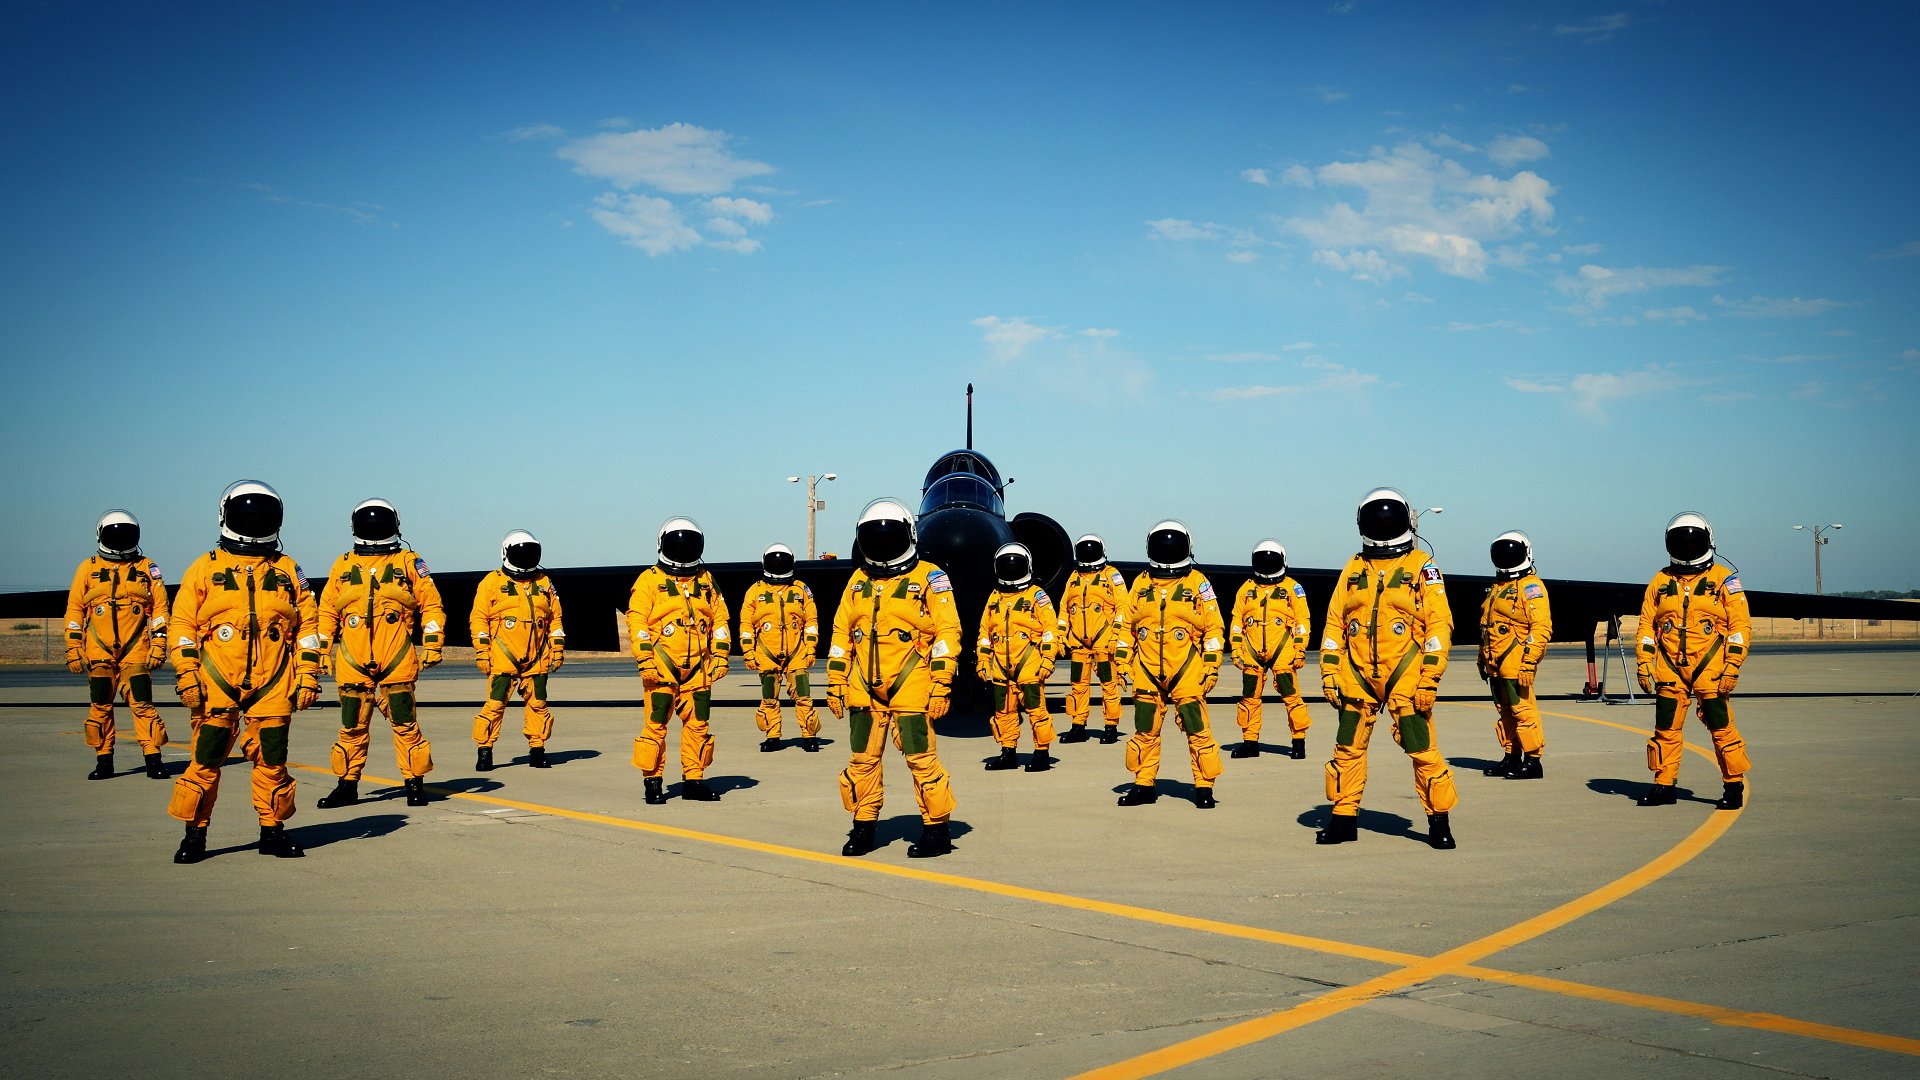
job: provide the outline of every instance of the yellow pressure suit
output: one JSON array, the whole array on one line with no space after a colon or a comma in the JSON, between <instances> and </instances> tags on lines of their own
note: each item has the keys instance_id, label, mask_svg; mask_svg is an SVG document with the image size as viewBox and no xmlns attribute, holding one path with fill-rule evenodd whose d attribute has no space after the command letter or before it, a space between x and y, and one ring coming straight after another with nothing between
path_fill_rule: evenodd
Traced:
<instances>
[{"instance_id":1,"label":"yellow pressure suit","mask_svg":"<svg viewBox=\"0 0 1920 1080\"><path fill-rule=\"evenodd\" d=\"M415 685L420 671L440 662L445 614L440 594L424 562L411 549L382 554L345 553L336 560L319 598L319 629L323 650L328 650L341 704L341 729L331 753L332 771L343 780L358 781L367 760L370 717L377 707L392 726L397 765L406 780L425 776L432 770L431 749L417 722ZM412 639L417 625L422 633L422 648L416 651Z\"/></svg>"},{"instance_id":2,"label":"yellow pressure suit","mask_svg":"<svg viewBox=\"0 0 1920 1080\"><path fill-rule=\"evenodd\" d=\"M1550 604L1544 584L1535 573L1528 573L1510 580L1496 580L1483 601L1480 619L1481 642L1478 668L1487 680L1497 708L1495 730L1499 745L1510 758L1517 753L1536 759L1545 747L1542 726L1533 688L1537 667L1552 639Z\"/></svg>"},{"instance_id":3,"label":"yellow pressure suit","mask_svg":"<svg viewBox=\"0 0 1920 1080\"><path fill-rule=\"evenodd\" d=\"M994 710L990 721L996 743L1007 750L1017 747L1023 713L1033 730L1035 750L1046 750L1056 737L1045 701L1045 683L1055 667L1057 648L1056 630L1059 620L1048 594L1037 583L1016 589L995 588L986 602L977 634L976 669L979 676L992 690Z\"/></svg>"},{"instance_id":4,"label":"yellow pressure suit","mask_svg":"<svg viewBox=\"0 0 1920 1080\"><path fill-rule=\"evenodd\" d=\"M1418 548L1401 555L1370 558L1363 554L1350 558L1335 586L1325 623L1321 668L1324 689L1340 710L1334 755L1326 768L1326 793L1335 816L1357 815L1367 776L1367 748L1375 721L1383 710L1392 718L1392 735L1413 762L1415 791L1427 815L1448 813L1458 801L1451 771L1438 749L1432 714L1437 689L1446 667L1453 626L1442 574Z\"/></svg>"},{"instance_id":5,"label":"yellow pressure suit","mask_svg":"<svg viewBox=\"0 0 1920 1080\"><path fill-rule=\"evenodd\" d=\"M158 755L168 738L165 724L152 700L151 673L166 661L169 601L160 568L143 555L119 562L96 555L78 565L70 588L66 613L67 629L66 660L70 671L88 676L89 710L85 726L86 743L102 758L113 754L116 732L114 701L124 695L134 716L134 734L146 755Z\"/></svg>"},{"instance_id":6,"label":"yellow pressure suit","mask_svg":"<svg viewBox=\"0 0 1920 1080\"><path fill-rule=\"evenodd\" d=\"M1125 742L1125 766L1133 772L1136 788L1153 789L1161 759L1161 731L1167 707L1172 706L1186 735L1195 787L1211 789L1222 770L1217 743L1210 730L1204 697L1216 684L1224 647L1225 627L1216 595L1208 579L1198 569L1190 569L1165 578L1148 571L1137 576L1130 587L1121 648L1117 652L1123 663L1130 652L1135 703L1135 733Z\"/></svg>"},{"instance_id":7,"label":"yellow pressure suit","mask_svg":"<svg viewBox=\"0 0 1920 1080\"><path fill-rule=\"evenodd\" d=\"M1075 569L1065 585L1059 606L1058 645L1068 658L1070 682L1066 705L1071 727L1067 741L1080 741L1091 712L1091 684L1096 675L1101 685L1103 717L1106 731L1116 731L1122 711L1121 665L1115 662L1115 648L1122 644L1123 616L1128 591L1122 574L1109 565L1094 571Z\"/></svg>"},{"instance_id":8,"label":"yellow pressure suit","mask_svg":"<svg viewBox=\"0 0 1920 1080\"><path fill-rule=\"evenodd\" d=\"M730 647L729 610L710 573L703 569L681 577L655 565L639 573L632 589L626 617L632 650L643 680L648 709L640 735L634 740L632 762L648 778L660 777L664 770L664 752L669 716L676 713L681 720L680 760L683 780L700 781L714 757L714 741L709 728L711 687L726 674Z\"/></svg>"},{"instance_id":9,"label":"yellow pressure suit","mask_svg":"<svg viewBox=\"0 0 1920 1080\"><path fill-rule=\"evenodd\" d=\"M561 603L548 575L537 571L523 579L496 568L477 587L469 622L478 668L489 677L488 699L474 720L473 739L481 747L492 747L498 738L510 694L517 692L524 702L524 733L530 748L544 747L552 733L554 718L547 705L548 676L564 664L565 636Z\"/></svg>"},{"instance_id":10,"label":"yellow pressure suit","mask_svg":"<svg viewBox=\"0 0 1920 1080\"><path fill-rule=\"evenodd\" d=\"M1752 631L1748 602L1741 582L1728 567L1715 564L1693 573L1678 573L1672 566L1656 573L1645 593L1639 621L1638 674L1643 689L1657 695L1655 729L1648 743L1648 763L1657 785L1672 786L1678 779L1683 742L1682 724L1689 697L1697 700L1697 714L1709 730L1724 782L1740 782L1751 767L1743 740L1736 727L1729 700L1746 657Z\"/></svg>"},{"instance_id":11,"label":"yellow pressure suit","mask_svg":"<svg viewBox=\"0 0 1920 1080\"><path fill-rule=\"evenodd\" d=\"M1242 674L1242 697L1236 708L1236 720L1246 742L1258 744L1262 725L1262 687L1269 675L1286 708L1293 740L1305 738L1312 719L1299 691L1297 674L1308 656L1307 638L1312 623L1303 585L1285 575L1271 585L1250 578L1240 589L1235 599L1230 634L1231 655Z\"/></svg>"},{"instance_id":12,"label":"yellow pressure suit","mask_svg":"<svg viewBox=\"0 0 1920 1080\"><path fill-rule=\"evenodd\" d=\"M296 782L286 768L290 716L314 704L319 686L320 641L314 597L299 566L286 554L240 555L217 549L200 557L185 572L172 609L169 625L178 694L189 709L205 714L195 730L192 761L176 781L169 806L170 815L195 827L207 826L217 797L222 765L244 725L251 744L253 803L261 826L276 826L294 815Z\"/></svg>"},{"instance_id":13,"label":"yellow pressure suit","mask_svg":"<svg viewBox=\"0 0 1920 1080\"><path fill-rule=\"evenodd\" d=\"M889 737L906 758L924 825L947 823L956 805L948 774L939 761L932 721L946 715L963 633L948 576L932 563L921 560L902 572L874 578L863 565L853 572L838 606L830 643L827 680L830 704L844 703L850 724L850 761L839 780L843 804L857 823L877 821L884 799L882 755Z\"/></svg>"},{"instance_id":14,"label":"yellow pressure suit","mask_svg":"<svg viewBox=\"0 0 1920 1080\"><path fill-rule=\"evenodd\" d=\"M779 698L783 684L792 698L802 738L810 740L819 736L820 724L816 707L811 697L809 672L815 658L819 634L816 602L810 588L803 582L793 579L778 582L760 581L750 586L743 600L739 621L739 639L747 668L759 674L761 697L755 723L770 741L780 739L782 719Z\"/></svg>"}]
</instances>

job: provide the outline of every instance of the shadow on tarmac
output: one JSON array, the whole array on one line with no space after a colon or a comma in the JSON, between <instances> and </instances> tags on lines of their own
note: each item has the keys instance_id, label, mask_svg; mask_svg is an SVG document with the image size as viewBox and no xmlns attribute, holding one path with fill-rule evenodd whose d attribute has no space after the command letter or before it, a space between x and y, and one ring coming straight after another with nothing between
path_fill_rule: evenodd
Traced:
<instances>
[{"instance_id":1,"label":"shadow on tarmac","mask_svg":"<svg viewBox=\"0 0 1920 1080\"><path fill-rule=\"evenodd\" d=\"M1587 787L1598 794L1628 798L1636 801L1654 786L1650 781L1630 781L1612 778L1596 778L1587 781ZM1697 796L1690 789L1676 786L1675 794L1678 801L1689 801L1717 805L1717 799Z\"/></svg>"},{"instance_id":2,"label":"shadow on tarmac","mask_svg":"<svg viewBox=\"0 0 1920 1080\"><path fill-rule=\"evenodd\" d=\"M1454 768L1479 773L1502 763L1497 759L1484 759L1473 757L1453 757L1447 759L1448 764Z\"/></svg>"},{"instance_id":3,"label":"shadow on tarmac","mask_svg":"<svg viewBox=\"0 0 1920 1080\"><path fill-rule=\"evenodd\" d=\"M897 841L911 843L919 839L923 826L918 812L898 815L878 821L876 832L876 851L883 849ZM971 827L965 822L956 818L948 821L950 839L957 841L971 832Z\"/></svg>"},{"instance_id":4,"label":"shadow on tarmac","mask_svg":"<svg viewBox=\"0 0 1920 1080\"><path fill-rule=\"evenodd\" d=\"M311 850L342 841L373 838L388 835L409 824L406 815L386 813L369 815L288 828L287 835L302 847ZM257 850L257 843L236 847L231 847L209 852L209 857L237 851Z\"/></svg>"},{"instance_id":5,"label":"shadow on tarmac","mask_svg":"<svg viewBox=\"0 0 1920 1080\"><path fill-rule=\"evenodd\" d=\"M1358 813L1357 826L1358 831L1417 840L1424 844L1427 839L1427 833L1414 831L1410 820L1400 815L1364 809ZM1296 822L1303 827L1317 831L1325 825L1331 812L1331 805L1323 803L1297 816Z\"/></svg>"},{"instance_id":6,"label":"shadow on tarmac","mask_svg":"<svg viewBox=\"0 0 1920 1080\"><path fill-rule=\"evenodd\" d=\"M735 776L709 776L705 778L710 789L722 795L733 791L749 789L758 786L760 782L752 777L733 775ZM672 797L684 797L681 793L684 788L684 781L672 790Z\"/></svg>"},{"instance_id":7,"label":"shadow on tarmac","mask_svg":"<svg viewBox=\"0 0 1920 1080\"><path fill-rule=\"evenodd\" d=\"M443 781L435 781L427 786L427 791L431 800L438 793L449 793L460 794L493 792L501 789L505 786L497 780L478 777L462 777Z\"/></svg>"}]
</instances>

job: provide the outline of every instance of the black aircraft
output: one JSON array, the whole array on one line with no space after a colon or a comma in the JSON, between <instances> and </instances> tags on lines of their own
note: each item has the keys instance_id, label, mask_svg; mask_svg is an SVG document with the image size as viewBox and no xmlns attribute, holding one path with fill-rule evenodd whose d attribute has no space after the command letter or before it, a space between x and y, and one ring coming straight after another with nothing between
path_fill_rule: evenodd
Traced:
<instances>
[{"instance_id":1,"label":"black aircraft","mask_svg":"<svg viewBox=\"0 0 1920 1080\"><path fill-rule=\"evenodd\" d=\"M972 443L972 385L967 386L966 445L941 455L927 471L917 518L918 552L950 575L965 632L961 670L970 681L974 630L993 583L992 556L1002 544L1017 540L1032 551L1035 579L1056 597L1072 567L1071 540L1062 525L1044 514L1028 512L1007 518L1004 492L1011 483ZM564 603L569 648L575 651L616 651L632 582L646 564L608 567L547 569ZM1589 668L1587 692L1594 692L1594 631L1602 623L1617 632L1618 618L1638 613L1645 584L1548 579L1555 641L1585 641ZM1747 594L1755 617L1903 620L1916 618L1914 605L1893 601L1749 590ZM851 560L799 560L795 574L812 587L818 603L823 654L836 608L859 557ZM1493 579L1487 575L1449 573L1445 585L1454 620L1453 645L1477 645L1479 606ZM484 571L435 573L449 616L448 645L470 645L466 615ZM62 590L0 594L0 618L60 617L67 597ZM1310 641L1317 642L1338 569L1288 568L1303 586L1315 620ZM746 590L761 577L758 561L707 564L732 611L737 613ZM1245 564L1199 564L1221 598L1223 616L1230 617L1232 599L1251 572ZM1117 559L1112 562L1129 580L1147 568L1145 562Z\"/></svg>"}]
</instances>

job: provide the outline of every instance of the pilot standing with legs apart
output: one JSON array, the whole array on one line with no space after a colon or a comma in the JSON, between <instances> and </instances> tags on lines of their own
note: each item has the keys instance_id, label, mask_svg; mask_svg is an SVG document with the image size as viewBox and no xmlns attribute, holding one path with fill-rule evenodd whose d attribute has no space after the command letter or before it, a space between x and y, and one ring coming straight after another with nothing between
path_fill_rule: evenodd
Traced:
<instances>
[{"instance_id":1,"label":"pilot standing with legs apart","mask_svg":"<svg viewBox=\"0 0 1920 1080\"><path fill-rule=\"evenodd\" d=\"M303 857L304 851L284 832L283 823L295 813L296 782L286 767L291 714L314 706L319 690L320 643L314 597L299 566L279 549L284 507L274 488L254 480L231 484L221 496L219 546L194 561L185 572L170 617L177 693L188 709L205 713L194 734L191 762L174 783L168 814L186 823L184 838L174 856L175 863L195 863L205 858L207 834L225 760L243 726L254 736L252 796L261 831L258 853L283 858Z\"/></svg>"},{"instance_id":2,"label":"pilot standing with legs apart","mask_svg":"<svg viewBox=\"0 0 1920 1080\"><path fill-rule=\"evenodd\" d=\"M547 705L549 676L564 664L565 640L562 606L551 580L540 568L542 546L534 535L524 530L510 531L501 543L501 568L486 575L477 586L469 620L476 664L488 681L488 697L474 721L473 738L477 745L476 771L494 769L494 750L510 696L518 692L524 703L523 733L529 744L528 766L541 769L550 768L545 749L553 731L554 717Z\"/></svg>"},{"instance_id":3,"label":"pilot standing with legs apart","mask_svg":"<svg viewBox=\"0 0 1920 1080\"><path fill-rule=\"evenodd\" d=\"M1217 806L1213 787L1222 770L1218 747L1209 727L1205 696L1216 684L1223 655L1225 628L1216 595L1208 579L1193 565L1191 535L1185 524L1169 518L1154 525L1147 538L1148 570L1137 576L1130 587L1123 637L1130 642L1136 730L1125 743L1126 766L1133 774L1133 784L1117 801L1122 807L1157 802L1156 780L1161 758L1161 730L1169 707L1186 735L1194 783L1194 806L1205 809Z\"/></svg>"},{"instance_id":4,"label":"pilot standing with legs apart","mask_svg":"<svg viewBox=\"0 0 1920 1080\"><path fill-rule=\"evenodd\" d=\"M1304 587L1287 575L1286 551L1275 539L1265 539L1251 553L1252 578L1240 587L1234 605L1230 635L1231 653L1242 674L1242 697L1236 707L1236 719L1244 739L1231 754L1236 758L1258 757L1262 722L1262 687L1269 676L1286 709L1292 736L1288 756L1303 760L1311 717L1299 691L1298 674L1308 655L1307 638L1311 625Z\"/></svg>"},{"instance_id":5,"label":"pilot standing with legs apart","mask_svg":"<svg viewBox=\"0 0 1920 1080\"><path fill-rule=\"evenodd\" d=\"M1656 697L1655 728L1648 743L1648 762L1655 784L1639 801L1641 806L1674 805L1683 744L1682 727L1689 699L1696 701L1698 715L1710 733L1725 787L1716 808L1736 811L1744 806L1744 777L1751 768L1743 739L1735 725L1730 700L1745 661L1752 631L1748 601L1734 569L1716 563L1712 525L1698 512L1682 512L1668 522L1665 540L1671 564L1656 573L1646 589L1640 614L1637 674L1642 690Z\"/></svg>"},{"instance_id":6,"label":"pilot standing with legs apart","mask_svg":"<svg viewBox=\"0 0 1920 1080\"><path fill-rule=\"evenodd\" d=\"M633 749L633 765L643 771L644 801L652 805L664 804L664 755L669 718L676 713L681 721L680 759L684 800L717 801L721 796L707 785L703 775L714 759L714 740L709 727L712 687L727 673L730 647L729 610L710 573L703 568L704 536L698 524L687 517L668 519L659 529L656 565L641 572L633 586L626 618L633 652L643 683L647 713Z\"/></svg>"},{"instance_id":7,"label":"pilot standing with legs apart","mask_svg":"<svg viewBox=\"0 0 1920 1080\"><path fill-rule=\"evenodd\" d=\"M1076 541L1074 548L1076 567L1066 583L1059 605L1059 645L1068 657L1070 683L1066 704L1070 725L1059 741L1066 744L1086 741L1091 707L1091 682L1097 676L1101 686L1104 724L1100 741L1109 745L1118 741L1118 726L1122 713L1122 664L1115 660L1115 649L1122 641L1122 611L1126 604L1127 588L1123 575L1108 564L1102 538L1089 533Z\"/></svg>"},{"instance_id":8,"label":"pilot standing with legs apart","mask_svg":"<svg viewBox=\"0 0 1920 1080\"><path fill-rule=\"evenodd\" d=\"M829 648L827 702L834 716L849 720L850 759L839 780L843 804L854 820L841 854L860 857L877 847L877 821L884 802L882 755L889 739L905 757L922 821L921 837L907 849L910 858L938 857L952 851L949 821L956 805L949 777L939 760L933 723L947 715L963 635L950 580L940 568L917 557L914 515L898 500L878 499L864 509L856 525L857 565L838 604Z\"/></svg>"},{"instance_id":9,"label":"pilot standing with legs apart","mask_svg":"<svg viewBox=\"0 0 1920 1080\"><path fill-rule=\"evenodd\" d=\"M1336 582L1325 623L1320 667L1325 697L1339 712L1336 746L1326 769L1326 792L1332 812L1315 841L1325 845L1357 840L1357 816L1367 777L1367 749L1375 722L1384 711L1392 720L1392 735L1412 761L1416 793L1428 817L1428 842L1434 849L1449 850L1456 846L1448 816L1458 799L1451 771L1438 750L1433 718L1438 686L1447 664L1453 624L1441 572L1425 552L1417 548L1415 524L1407 498L1394 488L1377 488L1363 497L1356 516L1363 549L1348 561Z\"/></svg>"},{"instance_id":10,"label":"pilot standing with legs apart","mask_svg":"<svg viewBox=\"0 0 1920 1080\"><path fill-rule=\"evenodd\" d=\"M323 670L330 668L338 688L342 727L330 754L337 781L335 788L316 802L320 809L351 805L359 801L358 785L367 761L370 719L377 709L391 725L397 763L409 806L427 805L424 778L432 769L431 748L418 723L415 685L421 671L441 663L445 613L441 597L424 561L402 543L398 511L386 500L374 498L359 503L349 515L354 547L334 562L318 602ZM416 651L412 639L418 627L423 647Z\"/></svg>"},{"instance_id":11,"label":"pilot standing with legs apart","mask_svg":"<svg viewBox=\"0 0 1920 1080\"><path fill-rule=\"evenodd\" d=\"M1032 727L1035 751L1025 770L1029 772L1048 771L1053 761L1049 750L1055 734L1046 704L1045 685L1055 666L1058 618L1049 596L1033 579L1031 551L1020 543L1007 543L997 550L994 559L996 584L985 605L977 635L976 671L991 690L994 708L990 723L1001 753L984 764L989 772L1014 769L1022 716Z\"/></svg>"},{"instance_id":12,"label":"pilot standing with legs apart","mask_svg":"<svg viewBox=\"0 0 1920 1080\"><path fill-rule=\"evenodd\" d=\"M87 676L89 709L85 727L86 742L95 752L95 766L86 779L103 780L114 776L115 700L124 696L134 717L134 733L143 750L146 775L153 779L166 779L160 753L167 740L166 726L152 699L152 673L166 662L169 599L159 567L140 552L140 525L130 512L116 509L103 514L96 526L96 554L78 565L70 587L66 613L66 663L71 672Z\"/></svg>"},{"instance_id":13,"label":"pilot standing with legs apart","mask_svg":"<svg viewBox=\"0 0 1920 1080\"><path fill-rule=\"evenodd\" d=\"M1533 689L1538 665L1552 639L1551 613L1546 588L1536 572L1529 539L1524 532L1508 531L1495 538L1489 551L1496 578L1481 607L1479 673L1487 681L1497 709L1495 732L1504 753L1500 763L1483 771L1484 775L1524 780L1543 778L1542 754L1544 746L1541 720Z\"/></svg>"},{"instance_id":14,"label":"pilot standing with legs apart","mask_svg":"<svg viewBox=\"0 0 1920 1080\"><path fill-rule=\"evenodd\" d=\"M741 605L739 641L746 667L759 676L761 699L755 720L764 737L760 747L762 753L779 750L782 718L779 697L784 683L793 700L804 752L818 752L820 721L811 694L809 671L815 658L819 636L816 600L809 587L794 577L794 553L786 545L774 544L762 554L763 579L749 587Z\"/></svg>"}]
</instances>

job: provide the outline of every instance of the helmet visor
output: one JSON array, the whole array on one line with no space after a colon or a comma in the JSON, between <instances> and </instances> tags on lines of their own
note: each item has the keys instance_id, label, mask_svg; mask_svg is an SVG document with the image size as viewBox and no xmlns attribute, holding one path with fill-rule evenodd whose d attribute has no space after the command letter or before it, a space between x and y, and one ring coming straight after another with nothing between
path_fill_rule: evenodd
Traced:
<instances>
[{"instance_id":1,"label":"helmet visor","mask_svg":"<svg viewBox=\"0 0 1920 1080\"><path fill-rule=\"evenodd\" d=\"M277 498L260 492L248 492L234 496L227 501L224 508L224 520L228 529L236 535L251 539L265 539L278 533L283 521L283 507Z\"/></svg>"},{"instance_id":2,"label":"helmet visor","mask_svg":"<svg viewBox=\"0 0 1920 1080\"><path fill-rule=\"evenodd\" d=\"M862 556L869 561L878 564L887 564L900 560L906 553L911 543L911 527L907 522L898 520L874 520L858 524L856 531L856 539Z\"/></svg>"},{"instance_id":3,"label":"helmet visor","mask_svg":"<svg viewBox=\"0 0 1920 1080\"><path fill-rule=\"evenodd\" d=\"M129 522L115 522L104 526L99 530L98 539L100 546L105 550L119 552L132 551L139 546L140 528L137 524Z\"/></svg>"},{"instance_id":4,"label":"helmet visor","mask_svg":"<svg viewBox=\"0 0 1920 1080\"><path fill-rule=\"evenodd\" d=\"M784 551L774 551L763 554L763 568L766 573L775 576L785 576L793 572L796 557L790 552Z\"/></svg>"},{"instance_id":5,"label":"helmet visor","mask_svg":"<svg viewBox=\"0 0 1920 1080\"><path fill-rule=\"evenodd\" d=\"M1099 540L1087 539L1077 542L1074 549L1076 560L1084 564L1094 564L1104 561L1105 557L1104 546Z\"/></svg>"},{"instance_id":6,"label":"helmet visor","mask_svg":"<svg viewBox=\"0 0 1920 1080\"><path fill-rule=\"evenodd\" d=\"M1190 556L1190 539L1185 532L1174 529L1159 529L1149 534L1147 545L1147 553L1149 561L1164 565L1178 564Z\"/></svg>"},{"instance_id":7,"label":"helmet visor","mask_svg":"<svg viewBox=\"0 0 1920 1080\"><path fill-rule=\"evenodd\" d=\"M659 543L660 554L664 559L677 564L688 565L699 561L704 551L704 535L697 530L683 529L675 529L662 534Z\"/></svg>"},{"instance_id":8,"label":"helmet visor","mask_svg":"<svg viewBox=\"0 0 1920 1080\"><path fill-rule=\"evenodd\" d=\"M1286 568L1286 561L1283 553L1270 550L1259 550L1252 553L1251 564L1254 573L1267 577L1276 577L1284 573Z\"/></svg>"},{"instance_id":9,"label":"helmet visor","mask_svg":"<svg viewBox=\"0 0 1920 1080\"><path fill-rule=\"evenodd\" d=\"M399 527L397 512L389 506L372 505L359 508L353 512L351 522L353 536L358 540L369 542L385 541L398 535Z\"/></svg>"},{"instance_id":10,"label":"helmet visor","mask_svg":"<svg viewBox=\"0 0 1920 1080\"><path fill-rule=\"evenodd\" d=\"M1392 499L1375 499L1362 505L1357 516L1359 531L1363 538L1378 543L1391 543L1411 531L1410 511L1406 504Z\"/></svg>"},{"instance_id":11,"label":"helmet visor","mask_svg":"<svg viewBox=\"0 0 1920 1080\"><path fill-rule=\"evenodd\" d=\"M1511 539L1500 539L1493 542L1490 548L1490 558L1493 566L1500 571L1512 571L1524 566L1529 558L1528 546L1519 540Z\"/></svg>"},{"instance_id":12,"label":"helmet visor","mask_svg":"<svg viewBox=\"0 0 1920 1080\"><path fill-rule=\"evenodd\" d=\"M538 567L542 553L541 545L537 542L525 542L509 545L504 549L503 561L506 566L519 571L531 571Z\"/></svg>"},{"instance_id":13,"label":"helmet visor","mask_svg":"<svg viewBox=\"0 0 1920 1080\"><path fill-rule=\"evenodd\" d=\"M1026 554L1013 550L996 556L994 564L996 577L998 581L1004 584L1011 584L1024 581L1030 577L1031 569L1030 559Z\"/></svg>"},{"instance_id":14,"label":"helmet visor","mask_svg":"<svg viewBox=\"0 0 1920 1080\"><path fill-rule=\"evenodd\" d=\"M1677 562L1689 564L1698 562L1708 555L1711 547L1710 535L1706 529L1693 526L1681 526L1669 530L1666 535L1666 545L1670 556Z\"/></svg>"}]
</instances>

